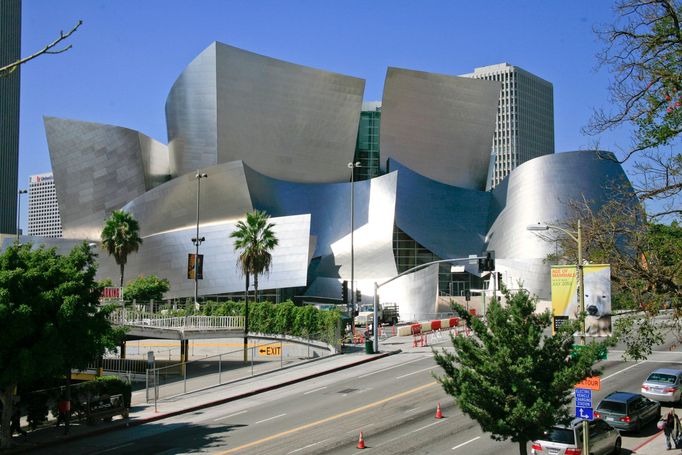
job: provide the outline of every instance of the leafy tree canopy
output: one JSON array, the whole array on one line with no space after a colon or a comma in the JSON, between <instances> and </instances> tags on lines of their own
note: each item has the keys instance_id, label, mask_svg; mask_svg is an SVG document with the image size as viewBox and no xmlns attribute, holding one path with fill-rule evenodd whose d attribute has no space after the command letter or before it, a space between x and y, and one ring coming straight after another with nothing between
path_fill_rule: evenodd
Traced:
<instances>
[{"instance_id":1,"label":"leafy tree canopy","mask_svg":"<svg viewBox=\"0 0 682 455\"><path fill-rule=\"evenodd\" d=\"M570 419L568 406L571 401L570 393L577 382L598 372L592 370L601 350L605 348L604 343L591 343L585 348L573 353L574 333L579 327L579 322L562 325L555 336L544 335L551 322L550 312L535 314L536 299L523 292L512 293L503 290L508 303L504 306L494 298L487 312L487 323L468 314L465 308L457 305L457 311L464 316L467 326L474 330L472 337L452 336L453 350L444 349L439 352L434 351L436 363L443 368L445 374L437 378L446 392L452 396L463 412L478 422L483 430L490 433L493 439L500 440L510 439L519 444L520 453L525 454L528 441L541 437L544 430L553 425Z\"/></svg>"},{"instance_id":2,"label":"leafy tree canopy","mask_svg":"<svg viewBox=\"0 0 682 455\"><path fill-rule=\"evenodd\" d=\"M605 44L603 51L597 56L600 64L609 69L613 77L610 87L610 109L597 110L586 130L590 134L597 134L625 125L632 128L632 144L624 149L624 161L634 156L635 187L642 201L658 201L659 205L649 214L655 217L671 215L678 218L682 212L679 202L679 196L682 189L682 155L679 151L679 135L682 130L682 35L679 21L682 16L682 4L677 0L619 0L615 7L616 18L613 24L600 27L595 31Z\"/></svg>"},{"instance_id":3,"label":"leafy tree canopy","mask_svg":"<svg viewBox=\"0 0 682 455\"><path fill-rule=\"evenodd\" d=\"M66 255L59 255L54 248L33 248L31 244L10 246L0 256L0 366L0 394L4 407L2 426L3 430L3 444L8 444L13 391L18 384L34 382L37 378L62 375L71 368L84 368L107 348L115 346L117 332L113 330L107 318L108 311L97 306L100 288L94 279L96 270L94 255L85 242Z\"/></svg>"},{"instance_id":4,"label":"leafy tree canopy","mask_svg":"<svg viewBox=\"0 0 682 455\"><path fill-rule=\"evenodd\" d=\"M131 282L128 283L123 292L123 299L129 301L134 300L142 301L157 300L162 300L164 295L170 288L170 283L167 279L158 277L154 275L148 275L146 276L140 276Z\"/></svg>"}]
</instances>

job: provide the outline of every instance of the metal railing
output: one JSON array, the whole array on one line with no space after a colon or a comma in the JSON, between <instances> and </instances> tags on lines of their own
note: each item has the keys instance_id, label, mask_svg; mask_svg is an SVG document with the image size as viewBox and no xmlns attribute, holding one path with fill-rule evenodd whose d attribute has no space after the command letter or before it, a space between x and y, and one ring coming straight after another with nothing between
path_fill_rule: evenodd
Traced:
<instances>
[{"instance_id":1,"label":"metal railing","mask_svg":"<svg viewBox=\"0 0 682 455\"><path fill-rule=\"evenodd\" d=\"M232 329L236 330L244 328L244 316L194 316L172 317L162 314L141 312L124 309L117 309L109 315L110 322L117 325L138 326L154 328L188 329L188 328L203 329Z\"/></svg>"},{"instance_id":2,"label":"metal railing","mask_svg":"<svg viewBox=\"0 0 682 455\"><path fill-rule=\"evenodd\" d=\"M184 363L180 363L146 370L146 397L148 402L154 402L158 400L172 397L248 378L257 375L281 369L310 359L326 357L337 352L335 346L310 338L290 337L284 336L278 340L258 342L252 338L247 348L246 362L243 348L237 349L224 353Z\"/></svg>"}]
</instances>

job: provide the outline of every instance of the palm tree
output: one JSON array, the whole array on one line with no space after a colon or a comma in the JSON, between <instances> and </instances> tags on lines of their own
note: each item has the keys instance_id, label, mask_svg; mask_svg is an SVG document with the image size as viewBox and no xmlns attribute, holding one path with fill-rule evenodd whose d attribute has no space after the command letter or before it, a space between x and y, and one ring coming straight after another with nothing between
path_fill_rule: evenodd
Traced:
<instances>
[{"instance_id":1,"label":"palm tree","mask_svg":"<svg viewBox=\"0 0 682 455\"><path fill-rule=\"evenodd\" d=\"M258 276L269 271L273 261L271 252L279 243L272 230L275 225L269 222L269 215L262 211L256 210L246 214L246 221L241 220L236 223L236 230L229 235L234 239L234 249L239 252L237 264L246 280L245 299L244 359L247 362L248 324L248 295L249 277L253 275L255 292L254 301L258 301Z\"/></svg>"},{"instance_id":2,"label":"palm tree","mask_svg":"<svg viewBox=\"0 0 682 455\"><path fill-rule=\"evenodd\" d=\"M109 255L113 255L117 264L120 266L120 287L123 287L124 281L124 269L129 254L138 251L139 247L142 243L142 239L139 236L139 225L132 215L122 210L115 210L105 222L104 227L101 233L102 248L107 251Z\"/></svg>"}]
</instances>

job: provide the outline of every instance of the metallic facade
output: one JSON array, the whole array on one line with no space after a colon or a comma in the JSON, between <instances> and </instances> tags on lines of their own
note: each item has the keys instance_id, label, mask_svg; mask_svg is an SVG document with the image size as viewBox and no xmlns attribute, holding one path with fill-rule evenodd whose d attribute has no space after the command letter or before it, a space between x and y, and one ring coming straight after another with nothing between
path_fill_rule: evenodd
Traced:
<instances>
[{"instance_id":1,"label":"metallic facade","mask_svg":"<svg viewBox=\"0 0 682 455\"><path fill-rule=\"evenodd\" d=\"M17 204L19 149L20 70L18 67L14 72L4 77L0 77L0 226L0 233L15 233L17 228ZM21 0L0 0L0 68L20 60L21 42Z\"/></svg>"},{"instance_id":2,"label":"metallic facade","mask_svg":"<svg viewBox=\"0 0 682 455\"><path fill-rule=\"evenodd\" d=\"M196 233L197 169L209 176L201 182L200 235L206 238L199 251L204 255L204 278L199 287L201 295L243 292L244 281L239 272L231 234L237 220L253 209L265 210L272 218L280 242L273 252L273 272L259 279L260 289L305 288L305 295L340 299L341 281L351 279L351 195L354 200L354 285L369 302L376 283L393 277L406 268L401 255L412 247L415 264L437 259L459 258L495 249L498 267L510 288L522 279L525 288L547 299L550 273L543 261L551 246L525 230L528 223L559 222L568 216L567 202L585 197L598 206L613 196L610 185L616 182L628 184L620 165L589 151L549 155L529 160L511 172L492 192L484 191L499 92L499 83L388 68L379 132L385 174L352 183L347 163L352 160L356 144L363 80L299 66L215 43L199 55L176 80L166 103L169 147L128 128L49 118L45 122L65 237L97 240L104 221L113 209L124 208L139 221L144 242L138 253L128 256L127 281L142 273L165 277L172 283L167 298L193 295L193 282L187 279L187 254L195 250L191 240ZM400 278L379 290L382 303L398 303L402 318L417 319L436 313L441 280L442 267L431 266ZM99 276L116 278L119 271L112 258L102 254ZM74 240L38 239L42 243L65 245ZM478 274L476 265L464 264L467 271Z\"/></svg>"},{"instance_id":3,"label":"metallic facade","mask_svg":"<svg viewBox=\"0 0 682 455\"><path fill-rule=\"evenodd\" d=\"M113 210L119 209L131 200L143 194L164 179L169 173L168 169L163 170L163 163L168 161L166 147L148 138L136 131L121 127L49 117L45 117L44 121L59 205L64 238L99 239L103 223Z\"/></svg>"},{"instance_id":4,"label":"metallic facade","mask_svg":"<svg viewBox=\"0 0 682 455\"><path fill-rule=\"evenodd\" d=\"M294 182L331 182L344 180L347 175L346 164L353 160L359 115L364 87L364 80L281 61L218 43L213 43L188 66L172 87L166 105L172 173L174 177L203 167L242 159L252 168L268 176Z\"/></svg>"},{"instance_id":5,"label":"metallic facade","mask_svg":"<svg viewBox=\"0 0 682 455\"><path fill-rule=\"evenodd\" d=\"M380 138L383 159L392 158L424 176L442 183L470 189L484 189L487 175L500 87L499 83L388 67L384 88Z\"/></svg>"}]
</instances>

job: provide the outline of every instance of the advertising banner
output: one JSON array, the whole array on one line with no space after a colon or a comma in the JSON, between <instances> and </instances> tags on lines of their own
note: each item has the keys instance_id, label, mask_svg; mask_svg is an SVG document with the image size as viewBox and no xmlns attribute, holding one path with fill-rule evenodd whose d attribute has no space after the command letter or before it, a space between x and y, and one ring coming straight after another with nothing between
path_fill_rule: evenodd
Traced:
<instances>
[{"instance_id":1,"label":"advertising banner","mask_svg":"<svg viewBox=\"0 0 682 455\"><path fill-rule=\"evenodd\" d=\"M589 264L583 266L585 289L586 334L590 336L611 336L611 303L610 266L606 264ZM579 305L577 291L577 279L576 266L551 266L551 281L552 307L554 316L566 316L570 319L576 319L579 313Z\"/></svg>"}]
</instances>

